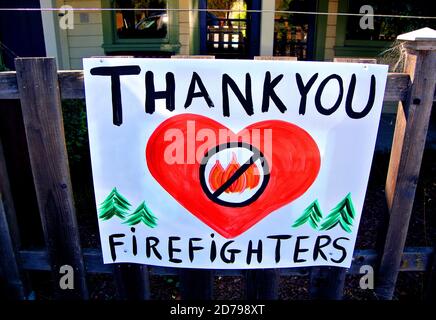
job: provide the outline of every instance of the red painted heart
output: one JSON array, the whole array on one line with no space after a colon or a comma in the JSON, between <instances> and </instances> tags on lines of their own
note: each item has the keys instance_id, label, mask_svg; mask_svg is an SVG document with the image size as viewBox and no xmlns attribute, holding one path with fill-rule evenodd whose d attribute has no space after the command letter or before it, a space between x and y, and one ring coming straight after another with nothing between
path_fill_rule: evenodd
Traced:
<instances>
[{"instance_id":1,"label":"red painted heart","mask_svg":"<svg viewBox=\"0 0 436 320\"><path fill-rule=\"evenodd\" d=\"M152 175L166 191L195 216L226 238L233 238L244 232L273 211L291 202L302 195L311 186L318 174L320 166L320 154L314 139L302 128L284 121L272 120L255 123L236 134L219 123L209 118L192 114L183 114L170 118L162 123L152 134L146 148L146 161ZM209 170L209 177L203 177L205 171L195 157L210 157L218 142L236 144L246 141L263 153L263 159L269 164L269 177L266 173L262 180L257 176L259 169L255 164L246 163L245 167L234 158L225 168L218 161L213 168ZM214 200L213 193L238 195L255 187L259 184L257 194L252 200L237 206L230 206ZM270 143L265 140L266 131L273 135ZM226 140L222 142L222 131L228 132Z\"/></svg>"}]
</instances>

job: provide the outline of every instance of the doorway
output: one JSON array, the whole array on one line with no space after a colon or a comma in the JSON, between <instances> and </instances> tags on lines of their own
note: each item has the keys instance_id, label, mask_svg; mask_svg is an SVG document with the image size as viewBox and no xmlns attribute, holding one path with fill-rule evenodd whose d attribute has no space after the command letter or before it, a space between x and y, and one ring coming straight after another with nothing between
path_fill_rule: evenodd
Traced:
<instances>
[{"instance_id":1,"label":"doorway","mask_svg":"<svg viewBox=\"0 0 436 320\"><path fill-rule=\"evenodd\" d=\"M260 32L260 12L248 12L248 10L261 10L261 0L199 0L200 16L200 48L201 54L208 55L213 55L217 58L230 59L250 59L259 54Z\"/></svg>"}]
</instances>

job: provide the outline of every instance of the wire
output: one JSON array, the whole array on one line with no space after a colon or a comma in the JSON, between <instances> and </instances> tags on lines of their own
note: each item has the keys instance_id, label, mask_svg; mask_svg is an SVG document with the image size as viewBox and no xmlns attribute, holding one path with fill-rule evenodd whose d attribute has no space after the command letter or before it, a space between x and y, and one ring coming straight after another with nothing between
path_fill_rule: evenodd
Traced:
<instances>
[{"instance_id":1,"label":"wire","mask_svg":"<svg viewBox=\"0 0 436 320\"><path fill-rule=\"evenodd\" d=\"M63 7L59 8L0 8L0 11L63 11L61 12L70 11L86 12L105 11L160 11L164 10L166 11L189 12L194 11L201 12L205 12L209 11L214 12L240 12L240 10L222 9L197 9L175 8L168 8L164 9L160 8L78 8ZM432 16L397 15L389 14L380 14L358 13L332 12L297 11L275 10L253 10L249 9L242 11L249 13L267 13L290 14L317 15L330 16L328 15L337 16L379 17L390 18L422 19L436 19L436 17Z\"/></svg>"}]
</instances>

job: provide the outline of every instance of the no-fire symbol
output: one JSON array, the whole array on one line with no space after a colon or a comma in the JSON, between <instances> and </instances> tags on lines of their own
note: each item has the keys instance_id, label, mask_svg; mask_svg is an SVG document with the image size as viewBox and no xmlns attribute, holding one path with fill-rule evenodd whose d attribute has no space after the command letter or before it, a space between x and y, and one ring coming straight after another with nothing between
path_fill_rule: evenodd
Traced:
<instances>
[{"instance_id":1,"label":"no-fire symbol","mask_svg":"<svg viewBox=\"0 0 436 320\"><path fill-rule=\"evenodd\" d=\"M255 147L247 143L239 142L234 142L219 145L209 150L204 157L200 166L200 182L203 190L210 200L221 205L231 207L240 207L248 205L256 200L262 193L265 189L270 179L269 166L262 152Z\"/></svg>"}]
</instances>

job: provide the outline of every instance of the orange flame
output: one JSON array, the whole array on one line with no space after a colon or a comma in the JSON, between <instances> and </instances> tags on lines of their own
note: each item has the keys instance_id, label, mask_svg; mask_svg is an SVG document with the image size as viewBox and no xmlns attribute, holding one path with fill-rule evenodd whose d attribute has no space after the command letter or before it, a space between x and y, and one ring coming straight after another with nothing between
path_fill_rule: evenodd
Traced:
<instances>
[{"instance_id":1,"label":"orange flame","mask_svg":"<svg viewBox=\"0 0 436 320\"><path fill-rule=\"evenodd\" d=\"M213 192L220 188L240 167L235 154L236 153L232 153L232 159L225 170L218 159L210 171L209 180L209 184ZM240 193L248 189L253 189L259 184L260 178L258 169L256 165L252 164L242 175L227 188L224 192L229 193Z\"/></svg>"}]
</instances>

